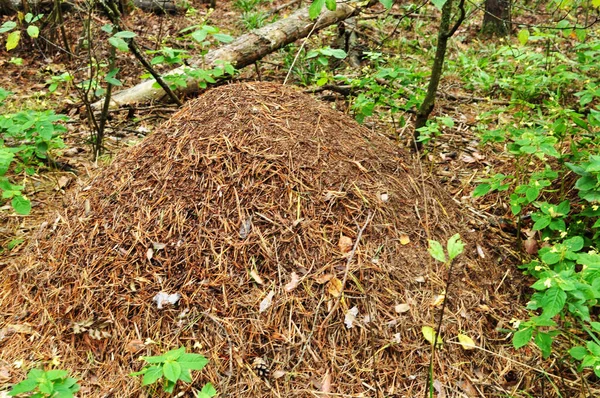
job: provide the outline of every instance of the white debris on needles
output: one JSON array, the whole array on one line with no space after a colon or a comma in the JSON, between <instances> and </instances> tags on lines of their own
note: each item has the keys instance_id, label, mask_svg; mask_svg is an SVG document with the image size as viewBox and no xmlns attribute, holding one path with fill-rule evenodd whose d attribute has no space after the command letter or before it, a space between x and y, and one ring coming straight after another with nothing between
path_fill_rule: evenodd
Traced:
<instances>
[{"instance_id":1,"label":"white debris on needles","mask_svg":"<svg viewBox=\"0 0 600 398\"><path fill-rule=\"evenodd\" d=\"M166 305L173 305L177 303L180 299L182 297L181 294L177 293L173 294L169 294L161 291L162 292L160 292L154 296L153 301L157 303L156 304L158 309L162 309Z\"/></svg>"}]
</instances>

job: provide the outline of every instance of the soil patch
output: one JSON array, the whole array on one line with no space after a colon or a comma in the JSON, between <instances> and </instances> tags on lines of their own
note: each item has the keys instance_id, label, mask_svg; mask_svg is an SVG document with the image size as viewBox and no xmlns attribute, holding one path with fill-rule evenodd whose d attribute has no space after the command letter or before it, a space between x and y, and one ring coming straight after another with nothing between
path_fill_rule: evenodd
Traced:
<instances>
[{"instance_id":1,"label":"soil patch","mask_svg":"<svg viewBox=\"0 0 600 398\"><path fill-rule=\"evenodd\" d=\"M505 335L495 331L500 316L487 305L494 297L517 297L516 286L506 286L506 268L495 261L493 248L487 247L446 193L426 178L388 138L381 136L291 87L268 83L244 83L219 87L186 104L184 108L141 143L120 153L112 164L67 198L68 206L39 232L26 255L2 271L1 321L0 359L8 363L23 359L25 369L51 359L81 376L84 396L136 396L145 391L129 373L141 369L140 355L155 354L183 345L210 358L206 370L196 374L194 386L178 385L190 392L210 380L225 397L302 397L327 392L348 396L416 396L424 390L431 346L422 337L421 326L434 326L441 306L435 296L443 293L446 267L433 262L427 252L427 239L445 240L459 232L467 245L464 256L459 257L442 333L447 343L436 361L436 389L450 393L477 389L488 397L505 390L501 382L507 361L482 350L466 351L455 343L458 332L470 335L479 346L496 351ZM159 309L153 298L160 292L182 295L176 304ZM252 364L261 357L272 373L261 380ZM28 327L9 332L10 324ZM12 371L13 382L23 376Z\"/></svg>"}]
</instances>

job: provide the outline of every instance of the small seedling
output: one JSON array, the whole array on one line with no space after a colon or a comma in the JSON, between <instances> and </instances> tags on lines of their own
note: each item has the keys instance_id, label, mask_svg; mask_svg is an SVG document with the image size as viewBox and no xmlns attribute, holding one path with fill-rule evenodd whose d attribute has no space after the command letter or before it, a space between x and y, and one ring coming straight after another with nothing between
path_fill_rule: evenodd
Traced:
<instances>
[{"instance_id":1,"label":"small seedling","mask_svg":"<svg viewBox=\"0 0 600 398\"><path fill-rule=\"evenodd\" d=\"M140 371L129 374L135 376L143 375L142 385L151 385L163 379L163 390L168 393L173 393L176 383L180 380L187 383L192 383L191 370L201 370L207 365L208 361L205 357L199 354L185 352L185 347L181 347L158 356L140 357L148 364ZM198 396L204 398L209 398L216 395L216 391L211 383L207 383L200 392Z\"/></svg>"},{"instance_id":2,"label":"small seedling","mask_svg":"<svg viewBox=\"0 0 600 398\"><path fill-rule=\"evenodd\" d=\"M8 394L10 396L19 396L35 398L71 398L80 389L80 385L77 383L77 379L68 376L67 370L50 370L46 371L38 369L31 369L28 374L25 380L15 385Z\"/></svg>"}]
</instances>

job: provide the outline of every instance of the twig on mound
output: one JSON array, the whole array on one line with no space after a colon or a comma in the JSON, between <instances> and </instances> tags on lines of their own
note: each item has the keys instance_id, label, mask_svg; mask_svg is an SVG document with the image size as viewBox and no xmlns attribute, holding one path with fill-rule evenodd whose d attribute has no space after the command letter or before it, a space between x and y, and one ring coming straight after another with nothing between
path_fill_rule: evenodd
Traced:
<instances>
[{"instance_id":1,"label":"twig on mound","mask_svg":"<svg viewBox=\"0 0 600 398\"><path fill-rule=\"evenodd\" d=\"M356 240L347 260L343 279L341 284L342 288L342 294L339 295L336 300L335 303L324 320L320 325L319 330L321 330L332 315L338 307L346 284L349 272L350 265L354 256L363 233L369 223L372 219L374 214L373 212L369 211L367 218L362 228L359 229Z\"/></svg>"}]
</instances>

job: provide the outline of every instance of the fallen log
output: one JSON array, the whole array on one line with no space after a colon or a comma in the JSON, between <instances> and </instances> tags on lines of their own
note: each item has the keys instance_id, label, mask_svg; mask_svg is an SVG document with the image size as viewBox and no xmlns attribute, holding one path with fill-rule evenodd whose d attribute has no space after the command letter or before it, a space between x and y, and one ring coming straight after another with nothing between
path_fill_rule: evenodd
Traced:
<instances>
[{"instance_id":1,"label":"fallen log","mask_svg":"<svg viewBox=\"0 0 600 398\"><path fill-rule=\"evenodd\" d=\"M353 4L338 2L335 11L324 10L316 21L310 19L308 13L308 7L296 11L287 18L279 20L271 24L241 36L229 44L209 52L203 57L198 57L190 59L189 65L194 68L213 68L217 61L227 62L239 69L252 64L272 52L284 46L321 29L344 20L358 13L362 8ZM123 90L113 95L111 99L111 108L132 104L149 102L163 98L165 94L164 89L155 87L155 80L148 80L128 89ZM198 90L198 81L189 79L186 87L177 90L177 93L191 93ZM166 75L181 74L186 67L182 66L167 73ZM92 105L95 110L100 109L104 101L101 99ZM369 2L367 6L375 3Z\"/></svg>"}]
</instances>

